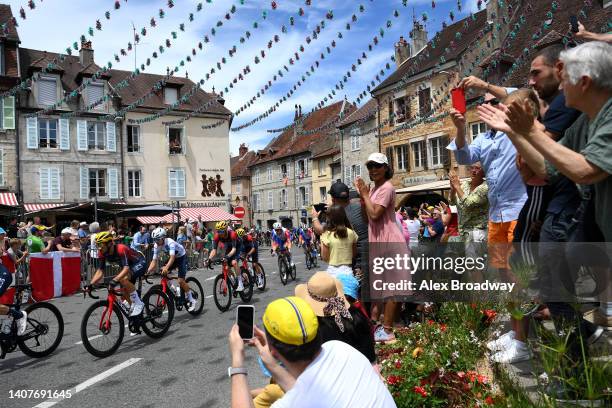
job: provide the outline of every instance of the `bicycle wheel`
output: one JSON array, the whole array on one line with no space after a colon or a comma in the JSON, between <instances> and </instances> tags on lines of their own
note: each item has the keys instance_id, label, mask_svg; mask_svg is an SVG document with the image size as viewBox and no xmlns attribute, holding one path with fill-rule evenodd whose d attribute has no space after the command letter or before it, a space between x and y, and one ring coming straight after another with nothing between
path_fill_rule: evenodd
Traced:
<instances>
[{"instance_id":1,"label":"bicycle wheel","mask_svg":"<svg viewBox=\"0 0 612 408\"><path fill-rule=\"evenodd\" d=\"M241 275L240 277L243 281L243 291L239 292L240 297L243 302L248 302L251 300L253 293L253 284L251 281L249 271L241 268Z\"/></svg>"},{"instance_id":2,"label":"bicycle wheel","mask_svg":"<svg viewBox=\"0 0 612 408\"><path fill-rule=\"evenodd\" d=\"M305 259L305 265L308 270L310 270L312 266L311 256L310 254L306 254Z\"/></svg>"},{"instance_id":3,"label":"bicycle wheel","mask_svg":"<svg viewBox=\"0 0 612 408\"><path fill-rule=\"evenodd\" d=\"M163 292L167 295L168 301L174 311L176 311L175 300L175 296L172 292L172 291L168 286L168 288L167 292ZM161 284L157 284L152 286L148 291L157 290L163 291L162 286Z\"/></svg>"},{"instance_id":4,"label":"bicycle wheel","mask_svg":"<svg viewBox=\"0 0 612 408\"><path fill-rule=\"evenodd\" d=\"M100 358L104 358L113 354L119 347L123 339L125 329L123 316L119 311L114 309L119 307L116 303L113 307L113 313L109 316L108 300L100 300L91 305L86 311L81 323L81 339L86 350L91 354Z\"/></svg>"},{"instance_id":5,"label":"bicycle wheel","mask_svg":"<svg viewBox=\"0 0 612 408\"><path fill-rule=\"evenodd\" d=\"M255 271L256 281L258 276L261 276L261 288L258 284L258 288L260 291L264 291L266 286L266 277L265 272L263 266L259 263L257 262L253 264Z\"/></svg>"},{"instance_id":6,"label":"bicycle wheel","mask_svg":"<svg viewBox=\"0 0 612 408\"><path fill-rule=\"evenodd\" d=\"M281 282L285 285L287 284L288 276L288 267L286 262L283 258L282 260L279 260L279 271Z\"/></svg>"},{"instance_id":7,"label":"bicycle wheel","mask_svg":"<svg viewBox=\"0 0 612 408\"><path fill-rule=\"evenodd\" d=\"M223 274L218 274L214 281L213 291L213 295L214 301L218 309L222 312L227 311L231 303L232 292L232 288L223 277Z\"/></svg>"},{"instance_id":8,"label":"bicycle wheel","mask_svg":"<svg viewBox=\"0 0 612 408\"><path fill-rule=\"evenodd\" d=\"M64 330L64 324L62 316L59 310L54 305L44 302L31 304L26 310L27 316L27 325L26 332L17 339L17 344L23 353L31 357L44 357L52 353L59 345L62 339Z\"/></svg>"},{"instance_id":9,"label":"bicycle wheel","mask_svg":"<svg viewBox=\"0 0 612 408\"><path fill-rule=\"evenodd\" d=\"M311 254L312 264L312 265L315 269L318 265L318 261L317 256L312 256Z\"/></svg>"},{"instance_id":10,"label":"bicycle wheel","mask_svg":"<svg viewBox=\"0 0 612 408\"><path fill-rule=\"evenodd\" d=\"M297 280L296 279L296 266L294 265L290 265L289 268L289 272L293 281Z\"/></svg>"},{"instance_id":11,"label":"bicycle wheel","mask_svg":"<svg viewBox=\"0 0 612 408\"><path fill-rule=\"evenodd\" d=\"M198 307L194 311L188 312L192 315L197 315L201 313L203 309L204 305L204 299L205 299L203 287L197 279L193 277L188 277L186 281L190 288L192 293L193 298L198 301Z\"/></svg>"},{"instance_id":12,"label":"bicycle wheel","mask_svg":"<svg viewBox=\"0 0 612 408\"><path fill-rule=\"evenodd\" d=\"M144 304L143 315L143 323L141 327L146 334L152 338L161 338L169 329L173 319L174 313L174 309L170 303L169 296L162 291L161 288L155 289L151 288L144 296L142 300Z\"/></svg>"}]
</instances>

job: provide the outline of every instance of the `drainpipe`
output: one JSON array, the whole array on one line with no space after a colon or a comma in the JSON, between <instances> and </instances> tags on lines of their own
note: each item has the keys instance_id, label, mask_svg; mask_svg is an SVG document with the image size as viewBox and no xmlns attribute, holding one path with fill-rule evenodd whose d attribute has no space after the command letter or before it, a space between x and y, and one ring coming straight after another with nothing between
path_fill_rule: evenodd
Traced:
<instances>
[{"instance_id":1,"label":"drainpipe","mask_svg":"<svg viewBox=\"0 0 612 408\"><path fill-rule=\"evenodd\" d=\"M123 118L120 118L118 122L119 132L119 141L118 146L120 146L120 173L121 171L120 180L121 189L122 193L121 196L129 199L126 189L126 183L125 181L126 177L124 157L123 131ZM141 192L143 187L141 186ZM117 124L116 127L117 129Z\"/></svg>"},{"instance_id":2,"label":"drainpipe","mask_svg":"<svg viewBox=\"0 0 612 408\"><path fill-rule=\"evenodd\" d=\"M16 158L15 156L16 164L16 185L15 187L17 191L19 199L18 202L24 204L22 192L21 174L20 145L20 116L18 112L20 105L20 92L15 95L15 136Z\"/></svg>"}]
</instances>

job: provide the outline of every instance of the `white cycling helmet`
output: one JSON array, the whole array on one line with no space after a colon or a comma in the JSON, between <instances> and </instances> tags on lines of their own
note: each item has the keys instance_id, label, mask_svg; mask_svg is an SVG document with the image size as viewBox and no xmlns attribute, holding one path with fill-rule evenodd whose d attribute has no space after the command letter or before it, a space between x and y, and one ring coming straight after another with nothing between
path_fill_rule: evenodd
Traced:
<instances>
[{"instance_id":1,"label":"white cycling helmet","mask_svg":"<svg viewBox=\"0 0 612 408\"><path fill-rule=\"evenodd\" d=\"M273 229L282 229L282 227L281 223L277 222L273 224Z\"/></svg>"},{"instance_id":2,"label":"white cycling helmet","mask_svg":"<svg viewBox=\"0 0 612 408\"><path fill-rule=\"evenodd\" d=\"M151 235L152 239L155 240L163 239L165 238L167 234L165 229L160 227L154 229Z\"/></svg>"}]
</instances>

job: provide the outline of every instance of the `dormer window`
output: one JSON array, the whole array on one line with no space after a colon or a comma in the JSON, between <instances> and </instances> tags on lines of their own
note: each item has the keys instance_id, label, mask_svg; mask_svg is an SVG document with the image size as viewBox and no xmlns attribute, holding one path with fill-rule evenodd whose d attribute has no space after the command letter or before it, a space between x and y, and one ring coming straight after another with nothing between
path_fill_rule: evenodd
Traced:
<instances>
[{"instance_id":1,"label":"dormer window","mask_svg":"<svg viewBox=\"0 0 612 408\"><path fill-rule=\"evenodd\" d=\"M164 90L164 103L167 105L171 105L177 102L178 98L178 89L173 87L165 87Z\"/></svg>"},{"instance_id":2,"label":"dormer window","mask_svg":"<svg viewBox=\"0 0 612 408\"><path fill-rule=\"evenodd\" d=\"M87 94L87 104L92 105L97 102L100 101L94 108L98 107L102 104L102 100L104 96L104 82L93 82L88 85L86 89Z\"/></svg>"},{"instance_id":3,"label":"dormer window","mask_svg":"<svg viewBox=\"0 0 612 408\"><path fill-rule=\"evenodd\" d=\"M57 99L57 81L55 77L39 77L38 82L38 104L42 106L50 106L56 103Z\"/></svg>"}]
</instances>

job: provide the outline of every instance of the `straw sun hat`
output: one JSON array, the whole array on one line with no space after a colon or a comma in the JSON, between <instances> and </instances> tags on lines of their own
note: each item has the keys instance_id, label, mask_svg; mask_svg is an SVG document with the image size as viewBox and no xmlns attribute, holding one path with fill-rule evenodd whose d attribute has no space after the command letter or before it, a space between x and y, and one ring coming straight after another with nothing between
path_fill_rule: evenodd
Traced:
<instances>
[{"instance_id":1,"label":"straw sun hat","mask_svg":"<svg viewBox=\"0 0 612 408\"><path fill-rule=\"evenodd\" d=\"M304 300L311 306L316 315L321 317L330 316L334 316L336 323L342 332L344 331L344 326L340 317L353 318L348 311L350 306L349 302L345 298L341 283L328 273L324 272L316 272L309 280L307 284L301 284L295 287L295 295Z\"/></svg>"}]
</instances>

